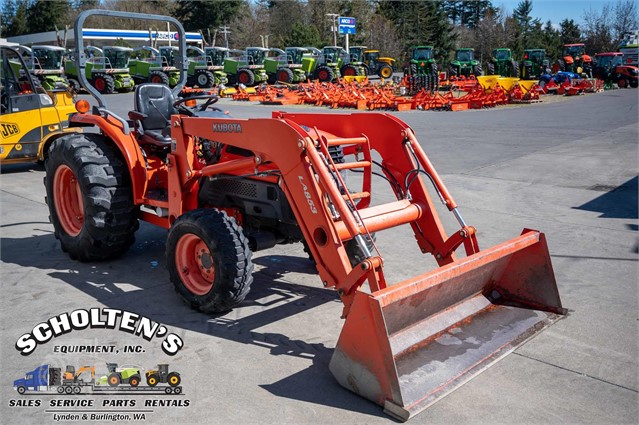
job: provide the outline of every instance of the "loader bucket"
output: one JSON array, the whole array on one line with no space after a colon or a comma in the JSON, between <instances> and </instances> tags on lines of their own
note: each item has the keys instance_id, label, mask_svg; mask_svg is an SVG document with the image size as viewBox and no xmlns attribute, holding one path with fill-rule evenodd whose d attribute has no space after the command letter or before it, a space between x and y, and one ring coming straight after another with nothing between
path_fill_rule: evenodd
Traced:
<instances>
[{"instance_id":1,"label":"loader bucket","mask_svg":"<svg viewBox=\"0 0 639 425\"><path fill-rule=\"evenodd\" d=\"M441 267L425 274L370 294L360 291L356 295L330 363L330 370L341 385L383 406L386 413L403 421L407 420L490 366L566 313L561 304L544 235L536 231L525 230L520 237Z\"/></svg>"}]
</instances>

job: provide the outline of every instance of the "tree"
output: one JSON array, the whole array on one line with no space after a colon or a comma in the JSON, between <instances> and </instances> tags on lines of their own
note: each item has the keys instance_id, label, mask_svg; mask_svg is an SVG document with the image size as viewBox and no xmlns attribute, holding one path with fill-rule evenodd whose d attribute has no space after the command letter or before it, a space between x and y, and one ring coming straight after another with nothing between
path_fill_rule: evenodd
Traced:
<instances>
[{"instance_id":1,"label":"tree","mask_svg":"<svg viewBox=\"0 0 639 425\"><path fill-rule=\"evenodd\" d=\"M539 19L533 19L531 15L533 7L532 0L522 0L515 9L513 13L513 17L519 26L519 32L521 39L519 43L524 49L533 47L529 43L534 31L537 30L539 33L541 29L541 23Z\"/></svg>"},{"instance_id":2,"label":"tree","mask_svg":"<svg viewBox=\"0 0 639 425\"><path fill-rule=\"evenodd\" d=\"M301 47L312 46L318 46L321 44L321 40L319 30L313 25L305 25L299 22L297 22L293 25L287 40L284 46L297 46Z\"/></svg>"},{"instance_id":3,"label":"tree","mask_svg":"<svg viewBox=\"0 0 639 425\"><path fill-rule=\"evenodd\" d=\"M545 46L546 52L546 56L549 58L559 58L562 52L561 36L559 31L553 27L552 23L549 19L545 24L543 32L543 42L542 46Z\"/></svg>"},{"instance_id":4,"label":"tree","mask_svg":"<svg viewBox=\"0 0 639 425\"><path fill-rule=\"evenodd\" d=\"M186 31L192 31L205 30L214 26L214 28L227 23L237 15L243 2L240 0L204 0L198 1L182 0L178 0L175 12L175 16L184 26Z\"/></svg>"},{"instance_id":5,"label":"tree","mask_svg":"<svg viewBox=\"0 0 639 425\"><path fill-rule=\"evenodd\" d=\"M50 1L40 0L36 0L30 4L27 10L28 32L33 33L49 31L53 31L58 27L64 27L67 21L67 15L71 6L66 0L54 0Z\"/></svg>"},{"instance_id":6,"label":"tree","mask_svg":"<svg viewBox=\"0 0 639 425\"><path fill-rule=\"evenodd\" d=\"M638 8L637 3L633 0L626 0L622 1L618 1L615 7L614 15L614 19L612 23L612 30L613 42L615 46L618 46L626 32L637 29L638 13Z\"/></svg>"},{"instance_id":7,"label":"tree","mask_svg":"<svg viewBox=\"0 0 639 425\"><path fill-rule=\"evenodd\" d=\"M8 0L4 6L2 12L2 19L3 35L6 37L16 36L26 34L29 32L28 16L27 12L29 7L29 0Z\"/></svg>"},{"instance_id":8,"label":"tree","mask_svg":"<svg viewBox=\"0 0 639 425\"><path fill-rule=\"evenodd\" d=\"M584 21L583 29L584 41L586 45L587 52L591 54L598 52L605 52L615 50L616 46L613 42L612 27L613 13L613 9L610 3L606 3L600 12L590 9L584 11L583 19Z\"/></svg>"},{"instance_id":9,"label":"tree","mask_svg":"<svg viewBox=\"0 0 639 425\"><path fill-rule=\"evenodd\" d=\"M564 19L560 24L560 36L562 44L570 44L579 43L581 40L581 30L577 24L571 19Z\"/></svg>"}]
</instances>

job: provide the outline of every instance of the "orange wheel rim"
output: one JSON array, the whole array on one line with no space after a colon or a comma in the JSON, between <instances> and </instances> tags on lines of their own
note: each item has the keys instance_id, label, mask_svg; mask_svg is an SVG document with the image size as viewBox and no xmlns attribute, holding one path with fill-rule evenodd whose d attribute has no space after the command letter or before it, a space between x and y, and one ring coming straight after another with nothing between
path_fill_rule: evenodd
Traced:
<instances>
[{"instance_id":1,"label":"orange wheel rim","mask_svg":"<svg viewBox=\"0 0 639 425\"><path fill-rule=\"evenodd\" d=\"M356 75L355 69L349 68L345 70L344 75L347 76L352 76Z\"/></svg>"},{"instance_id":2,"label":"orange wheel rim","mask_svg":"<svg viewBox=\"0 0 639 425\"><path fill-rule=\"evenodd\" d=\"M111 376L110 381L112 384L116 384L118 383L118 379L116 377L112 377Z\"/></svg>"},{"instance_id":3,"label":"orange wheel rim","mask_svg":"<svg viewBox=\"0 0 639 425\"><path fill-rule=\"evenodd\" d=\"M106 86L106 84L104 80L100 78L95 81L95 88L100 91L104 90Z\"/></svg>"},{"instance_id":4,"label":"orange wheel rim","mask_svg":"<svg viewBox=\"0 0 639 425\"><path fill-rule=\"evenodd\" d=\"M75 237L81 232L84 221L84 208L80 186L74 173L67 165L62 165L55 171L53 187L54 203L60 224L65 232L70 236Z\"/></svg>"},{"instance_id":5,"label":"orange wheel rim","mask_svg":"<svg viewBox=\"0 0 639 425\"><path fill-rule=\"evenodd\" d=\"M162 81L161 77L157 76L153 76L151 80L154 83L161 83Z\"/></svg>"},{"instance_id":6,"label":"orange wheel rim","mask_svg":"<svg viewBox=\"0 0 639 425\"><path fill-rule=\"evenodd\" d=\"M193 234L186 234L179 239L176 248L175 258L177 270L180 278L187 290L196 295L205 295L212 289L215 276L215 268L213 258L207 245L197 236Z\"/></svg>"}]
</instances>

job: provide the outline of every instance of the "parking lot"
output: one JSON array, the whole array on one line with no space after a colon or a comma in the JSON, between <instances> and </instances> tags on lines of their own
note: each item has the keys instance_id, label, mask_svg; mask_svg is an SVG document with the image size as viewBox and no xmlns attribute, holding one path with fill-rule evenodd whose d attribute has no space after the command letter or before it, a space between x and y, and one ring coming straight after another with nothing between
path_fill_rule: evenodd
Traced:
<instances>
[{"instance_id":1,"label":"parking lot","mask_svg":"<svg viewBox=\"0 0 639 425\"><path fill-rule=\"evenodd\" d=\"M394 422L376 405L338 386L327 367L344 320L340 319L342 305L333 290L324 289L301 245L284 245L254 254L255 280L246 302L225 315L212 316L194 312L182 303L170 284L164 254L166 231L142 222L132 249L120 259L97 263L77 263L62 252L49 223L41 165L3 165L0 179L1 255L3 296L0 305L2 376L0 380L0 422L10 424L48 423L64 410L85 413L86 407L55 408L50 401L64 398L53 393L17 394L11 384L39 365L96 365L96 376L106 374L105 363L134 364L147 368L166 362L181 373L184 393L171 399L181 406L146 405L144 401L163 397L133 395L123 398L137 401L135 406L105 406L106 395L76 395L66 399L94 400L93 411L144 411L147 423L221 424L278 423L305 424L378 424ZM392 112L410 125L458 204L467 223L477 228L480 249L518 236L525 227L545 232L560 294L568 315L486 371L417 416L409 423L448 424L544 423L607 424L637 423L639 412L639 318L638 263L639 259L637 198L639 121L639 89L626 89L498 109L457 112ZM131 311L163 324L185 342L175 357L164 354L158 338L149 341L117 330L97 329L74 330L38 347L25 357L16 350L16 341L36 325L64 312L103 307ZM432 259L423 260L408 228L378 235L389 281L396 282L433 267ZM275 110L324 113L351 113L355 111L294 106L278 107L222 99L218 105L236 118L267 117ZM60 353L55 346L137 345L143 350L133 353ZM106 96L110 109L124 117L133 103L132 93ZM42 400L38 407L11 406L11 400ZM449 232L455 229L452 216L443 220Z\"/></svg>"}]
</instances>

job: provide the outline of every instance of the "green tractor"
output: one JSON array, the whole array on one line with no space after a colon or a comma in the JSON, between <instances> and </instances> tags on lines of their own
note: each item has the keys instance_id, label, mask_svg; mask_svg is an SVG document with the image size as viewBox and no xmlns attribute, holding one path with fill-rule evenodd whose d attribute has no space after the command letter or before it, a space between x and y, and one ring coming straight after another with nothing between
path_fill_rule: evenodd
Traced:
<instances>
[{"instance_id":1,"label":"green tractor","mask_svg":"<svg viewBox=\"0 0 639 425\"><path fill-rule=\"evenodd\" d=\"M460 76L469 77L470 75L481 76L483 72L481 64L474 57L474 48L460 48L455 51L455 58L450 62L448 70L449 76L455 77Z\"/></svg>"},{"instance_id":2,"label":"green tractor","mask_svg":"<svg viewBox=\"0 0 639 425\"><path fill-rule=\"evenodd\" d=\"M489 75L499 75L505 77L519 77L519 63L513 59L511 50L507 48L497 48L492 50L492 56L487 66Z\"/></svg>"},{"instance_id":3,"label":"green tractor","mask_svg":"<svg viewBox=\"0 0 639 425\"><path fill-rule=\"evenodd\" d=\"M433 46L414 46L409 49L409 58L408 65L404 69L404 74L410 81L411 87L415 90L425 89L436 92L439 88L439 67L434 57Z\"/></svg>"},{"instance_id":4,"label":"green tractor","mask_svg":"<svg viewBox=\"0 0 639 425\"><path fill-rule=\"evenodd\" d=\"M268 82L272 84L276 82L291 83L296 83L306 81L307 75L302 63L304 48L297 52L291 51L295 56L289 54L289 50L285 51L277 48L271 48L264 60L264 66L268 76Z\"/></svg>"},{"instance_id":5,"label":"green tractor","mask_svg":"<svg viewBox=\"0 0 639 425\"><path fill-rule=\"evenodd\" d=\"M57 87L67 87L68 82L63 75L63 58L65 53L65 49L60 47L54 46L35 45L30 48L23 46L19 46L18 50L21 54L30 73L35 76L40 84L45 90L50 91Z\"/></svg>"},{"instance_id":6,"label":"green tractor","mask_svg":"<svg viewBox=\"0 0 639 425\"><path fill-rule=\"evenodd\" d=\"M379 50L369 49L365 46L351 46L349 49L352 60L356 61L360 60L365 68L366 75L376 74L381 78L390 79L395 71L395 59L388 57L382 57Z\"/></svg>"},{"instance_id":7,"label":"green tractor","mask_svg":"<svg viewBox=\"0 0 639 425\"><path fill-rule=\"evenodd\" d=\"M540 78L544 74L551 74L550 62L546 57L544 49L524 49L523 59L520 65L520 78L528 80L535 80Z\"/></svg>"},{"instance_id":8,"label":"green tractor","mask_svg":"<svg viewBox=\"0 0 639 425\"><path fill-rule=\"evenodd\" d=\"M201 88L210 88L222 84L228 84L228 79L226 74L223 70L223 60L214 63L213 58L206 53L206 51L194 46L187 46L187 56L189 59L187 84L190 86L197 86Z\"/></svg>"},{"instance_id":9,"label":"green tractor","mask_svg":"<svg viewBox=\"0 0 639 425\"><path fill-rule=\"evenodd\" d=\"M325 46L322 50L324 60L324 64L330 67L334 70L335 77L354 76L366 76L366 69L360 58L353 59L349 53L340 46Z\"/></svg>"},{"instance_id":10,"label":"green tractor","mask_svg":"<svg viewBox=\"0 0 639 425\"><path fill-rule=\"evenodd\" d=\"M241 84L247 87L255 86L268 80L268 76L264 67L264 60L269 49L258 47L248 47L245 51L237 50L230 50L228 55L224 60L224 73L226 71L230 84Z\"/></svg>"},{"instance_id":11,"label":"green tractor","mask_svg":"<svg viewBox=\"0 0 639 425\"><path fill-rule=\"evenodd\" d=\"M309 53L304 53L304 58L307 59L307 63L309 67L306 71L309 78L315 79L321 82L331 82L340 77L338 64L328 63L322 51L314 47L303 47Z\"/></svg>"},{"instance_id":12,"label":"green tractor","mask_svg":"<svg viewBox=\"0 0 639 425\"><path fill-rule=\"evenodd\" d=\"M127 384L133 387L137 387L141 381L141 376L140 369L134 366L120 367L115 363L107 363L108 375L102 376L97 380L96 385L104 386L108 385L115 388L121 384Z\"/></svg>"},{"instance_id":13,"label":"green tractor","mask_svg":"<svg viewBox=\"0 0 639 425\"><path fill-rule=\"evenodd\" d=\"M163 46L158 49L148 46L143 46L133 49L135 57L129 61L129 69L136 83L152 82L166 85L172 88L176 86L179 80L180 74L180 70L174 66L177 51L177 47L173 46Z\"/></svg>"},{"instance_id":14,"label":"green tractor","mask_svg":"<svg viewBox=\"0 0 639 425\"><path fill-rule=\"evenodd\" d=\"M85 65L85 75L90 84L103 94L109 94L115 92L129 92L133 90L135 83L129 72L128 64L133 49L127 47L117 46L106 46L101 49L93 46L86 47L86 53L89 58ZM65 73L69 82L69 85L77 91L81 90L75 61L71 58L67 57L64 63Z\"/></svg>"}]
</instances>

